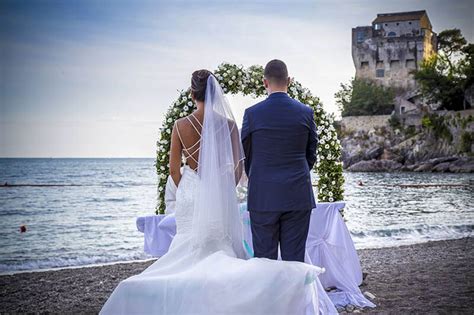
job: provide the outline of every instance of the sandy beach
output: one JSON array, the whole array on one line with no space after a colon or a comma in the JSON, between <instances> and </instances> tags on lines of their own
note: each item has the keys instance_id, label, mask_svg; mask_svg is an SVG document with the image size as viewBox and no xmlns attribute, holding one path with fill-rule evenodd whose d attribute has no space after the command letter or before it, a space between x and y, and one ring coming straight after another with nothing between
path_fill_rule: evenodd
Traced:
<instances>
[{"instance_id":1,"label":"sandy beach","mask_svg":"<svg viewBox=\"0 0 474 315\"><path fill-rule=\"evenodd\" d=\"M363 292L369 292L376 296L373 300L377 305L376 309L366 309L361 312L376 314L384 313L403 314L410 313L451 314L471 314L474 310L474 269L472 261L474 254L474 245L472 237L456 240L438 241L406 246L375 249L358 250L363 270L369 274L361 287ZM143 270L154 261L145 261L100 266L33 272L29 272L0 276L0 313L48 312L57 313L98 313L107 298L120 281Z\"/></svg>"}]
</instances>

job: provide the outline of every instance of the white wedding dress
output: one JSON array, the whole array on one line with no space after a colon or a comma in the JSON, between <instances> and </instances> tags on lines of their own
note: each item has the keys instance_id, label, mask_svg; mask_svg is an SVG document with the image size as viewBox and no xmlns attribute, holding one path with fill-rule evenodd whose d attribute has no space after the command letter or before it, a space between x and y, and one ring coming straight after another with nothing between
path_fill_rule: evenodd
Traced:
<instances>
[{"instance_id":1,"label":"white wedding dress","mask_svg":"<svg viewBox=\"0 0 474 315\"><path fill-rule=\"evenodd\" d=\"M221 128L228 125L228 119L221 119L225 113L215 104L209 104L211 100L222 103L224 97L216 80L211 76L208 82L204 122L198 172L192 170L189 166L185 166L176 194L176 208L175 213L177 232L167 253L141 273L124 280L118 285L101 310L100 314L281 314L316 314L337 313L317 277L323 270L315 266L298 262L285 262L259 258L247 259L242 245L241 226L235 194L235 184L234 171L241 161L240 156L236 155L230 140L232 132L226 129L224 136ZM218 117L212 117L209 109L212 105L214 115L219 112ZM222 152L231 152L227 159Z\"/></svg>"}]
</instances>

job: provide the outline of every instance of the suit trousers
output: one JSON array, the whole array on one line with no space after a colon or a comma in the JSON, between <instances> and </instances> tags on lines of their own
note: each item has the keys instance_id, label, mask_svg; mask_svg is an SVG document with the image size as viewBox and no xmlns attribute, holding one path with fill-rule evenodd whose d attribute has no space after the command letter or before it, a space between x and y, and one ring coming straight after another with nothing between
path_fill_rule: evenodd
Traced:
<instances>
[{"instance_id":1,"label":"suit trousers","mask_svg":"<svg viewBox=\"0 0 474 315\"><path fill-rule=\"evenodd\" d=\"M274 259L278 259L278 245L280 245L281 259L287 261L297 261L304 262L305 250L311 214L311 210L303 210L299 211L287 211L283 212L273 211L249 211L251 224L252 237L253 241L254 257Z\"/></svg>"}]
</instances>

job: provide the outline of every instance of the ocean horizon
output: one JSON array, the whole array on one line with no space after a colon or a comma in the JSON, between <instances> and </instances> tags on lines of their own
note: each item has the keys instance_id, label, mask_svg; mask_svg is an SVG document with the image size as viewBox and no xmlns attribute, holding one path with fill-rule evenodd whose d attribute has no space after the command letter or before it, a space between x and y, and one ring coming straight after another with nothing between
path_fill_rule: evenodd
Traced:
<instances>
[{"instance_id":1,"label":"ocean horizon","mask_svg":"<svg viewBox=\"0 0 474 315\"><path fill-rule=\"evenodd\" d=\"M143 251L143 234L137 230L135 221L137 217L154 213L157 200L156 186L157 180L153 158L103 158L0 158L0 184L19 185L0 189L0 273L105 264L150 259ZM472 236L474 225L474 174L420 173L345 173L345 219L357 249L398 246L435 240L454 239ZM430 187L403 187L399 185L416 185L420 184L437 184ZM20 233L21 225L26 225L26 232Z\"/></svg>"}]
</instances>

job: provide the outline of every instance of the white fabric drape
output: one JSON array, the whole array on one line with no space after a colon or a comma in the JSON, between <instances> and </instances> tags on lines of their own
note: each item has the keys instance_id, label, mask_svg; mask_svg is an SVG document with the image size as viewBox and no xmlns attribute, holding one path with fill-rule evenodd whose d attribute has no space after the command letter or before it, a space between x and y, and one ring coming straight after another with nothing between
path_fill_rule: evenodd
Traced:
<instances>
[{"instance_id":1,"label":"white fabric drape","mask_svg":"<svg viewBox=\"0 0 474 315\"><path fill-rule=\"evenodd\" d=\"M344 306L350 304L362 307L375 307L375 305L364 296L358 287L362 282L362 274L359 259L348 229L342 217L339 212L341 202L337 203L319 203L317 208L313 209L311 224L306 244L306 262L316 265L325 267L326 272L319 276L322 285L326 288L334 287L338 289L327 294L336 306Z\"/></svg>"}]
</instances>

